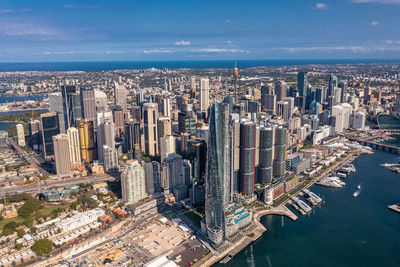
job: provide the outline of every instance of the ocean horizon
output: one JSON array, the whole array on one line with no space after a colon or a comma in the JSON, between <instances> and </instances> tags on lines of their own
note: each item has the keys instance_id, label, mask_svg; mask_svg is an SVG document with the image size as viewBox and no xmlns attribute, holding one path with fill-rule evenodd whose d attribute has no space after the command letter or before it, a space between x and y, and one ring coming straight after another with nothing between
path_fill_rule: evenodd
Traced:
<instances>
[{"instance_id":1,"label":"ocean horizon","mask_svg":"<svg viewBox=\"0 0 400 267\"><path fill-rule=\"evenodd\" d=\"M268 66L312 65L324 65L347 64L361 64L384 63L400 63L400 59L304 59L290 60L286 59L284 60L188 60L154 61L94 61L72 62L31 62L9 63L0 63L0 72L31 71L77 71L94 72L101 71L126 70L156 68L165 69L181 69L185 68L190 69L195 69L218 68L222 69L233 68L236 62L239 69L244 69L253 67Z\"/></svg>"}]
</instances>

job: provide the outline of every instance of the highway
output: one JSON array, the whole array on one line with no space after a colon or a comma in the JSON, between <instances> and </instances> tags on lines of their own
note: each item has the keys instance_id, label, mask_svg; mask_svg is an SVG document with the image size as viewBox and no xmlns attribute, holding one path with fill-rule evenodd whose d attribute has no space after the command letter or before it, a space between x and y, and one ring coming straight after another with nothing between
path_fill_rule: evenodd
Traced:
<instances>
[{"instance_id":1,"label":"highway","mask_svg":"<svg viewBox=\"0 0 400 267\"><path fill-rule=\"evenodd\" d=\"M31 156L27 153L15 142L14 138L9 138L9 142L19 156L25 160L30 164L34 166L38 169L42 176L47 176L50 174L40 166L40 162L35 158Z\"/></svg>"},{"instance_id":2,"label":"highway","mask_svg":"<svg viewBox=\"0 0 400 267\"><path fill-rule=\"evenodd\" d=\"M67 178L55 180L47 180L25 185L15 186L17 185L11 186L2 187L0 191L0 196L2 197L6 195L10 195L20 193L38 193L46 190L51 187L63 187L77 185L81 183L90 183L94 182L95 183L109 181L115 181L114 177L107 175L101 175L99 176L77 177L71 178Z\"/></svg>"}]
</instances>

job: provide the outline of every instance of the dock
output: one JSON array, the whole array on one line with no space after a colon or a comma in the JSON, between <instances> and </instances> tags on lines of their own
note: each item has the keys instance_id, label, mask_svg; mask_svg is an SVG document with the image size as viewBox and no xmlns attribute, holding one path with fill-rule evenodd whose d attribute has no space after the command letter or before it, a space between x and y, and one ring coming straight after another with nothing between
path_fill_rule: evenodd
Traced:
<instances>
[{"instance_id":1,"label":"dock","mask_svg":"<svg viewBox=\"0 0 400 267\"><path fill-rule=\"evenodd\" d=\"M388 208L392 210L400 213L400 204L392 204L394 205L389 205Z\"/></svg>"},{"instance_id":2,"label":"dock","mask_svg":"<svg viewBox=\"0 0 400 267\"><path fill-rule=\"evenodd\" d=\"M322 203L322 201L321 197L320 197L314 193L307 189L303 189L302 191L307 195L308 195L309 198L311 203L314 205L314 203L318 205L318 204Z\"/></svg>"},{"instance_id":3,"label":"dock","mask_svg":"<svg viewBox=\"0 0 400 267\"><path fill-rule=\"evenodd\" d=\"M294 197L291 197L291 199L301 210L307 214L311 213L312 209L311 207L307 205L304 201L301 200L296 197L292 196Z\"/></svg>"}]
</instances>

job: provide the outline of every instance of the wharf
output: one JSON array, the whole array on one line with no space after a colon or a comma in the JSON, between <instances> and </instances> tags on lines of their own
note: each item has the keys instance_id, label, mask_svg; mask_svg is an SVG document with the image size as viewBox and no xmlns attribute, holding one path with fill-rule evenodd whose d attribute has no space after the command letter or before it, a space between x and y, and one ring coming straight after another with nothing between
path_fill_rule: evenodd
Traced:
<instances>
[{"instance_id":1,"label":"wharf","mask_svg":"<svg viewBox=\"0 0 400 267\"><path fill-rule=\"evenodd\" d=\"M388 208L392 210L400 213L400 204L392 204L394 205L389 205Z\"/></svg>"}]
</instances>

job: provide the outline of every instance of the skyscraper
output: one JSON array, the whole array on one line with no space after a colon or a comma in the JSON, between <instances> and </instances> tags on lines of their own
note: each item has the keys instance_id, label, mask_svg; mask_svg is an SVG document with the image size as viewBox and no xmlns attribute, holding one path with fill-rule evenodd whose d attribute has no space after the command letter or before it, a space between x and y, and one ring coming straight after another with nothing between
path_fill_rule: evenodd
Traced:
<instances>
[{"instance_id":1,"label":"skyscraper","mask_svg":"<svg viewBox=\"0 0 400 267\"><path fill-rule=\"evenodd\" d=\"M308 82L307 72L299 72L298 75L297 88L299 93L301 104L300 102L300 107L303 112L305 111L306 103L307 90Z\"/></svg>"},{"instance_id":2,"label":"skyscraper","mask_svg":"<svg viewBox=\"0 0 400 267\"><path fill-rule=\"evenodd\" d=\"M229 105L218 103L212 106L210 117L210 132L208 150L208 169L206 177L206 186L205 207L207 234L211 241L215 244L220 244L224 239L225 220L224 207L229 203L230 197L230 158L229 127Z\"/></svg>"},{"instance_id":3,"label":"skyscraper","mask_svg":"<svg viewBox=\"0 0 400 267\"><path fill-rule=\"evenodd\" d=\"M121 138L124 133L125 129L124 125L125 126L124 122L125 120L125 114L123 110L120 106L116 105L112 106L113 121L115 125L115 133L117 138Z\"/></svg>"},{"instance_id":4,"label":"skyscraper","mask_svg":"<svg viewBox=\"0 0 400 267\"><path fill-rule=\"evenodd\" d=\"M81 158L85 163L89 163L93 162L93 160L97 159L96 152L94 136L94 131L93 122L91 121L87 121L83 119L77 121L77 126L79 130L79 138L80 138L79 142L81 154Z\"/></svg>"},{"instance_id":5,"label":"skyscraper","mask_svg":"<svg viewBox=\"0 0 400 267\"><path fill-rule=\"evenodd\" d=\"M338 84L339 89L340 87L341 93L340 91L341 95L341 98L340 102L342 103L346 103L347 101L347 82L343 81L340 81Z\"/></svg>"},{"instance_id":6,"label":"skyscraper","mask_svg":"<svg viewBox=\"0 0 400 267\"><path fill-rule=\"evenodd\" d=\"M96 90L95 93L95 101L96 113L98 113L105 112L107 109L107 95L102 91Z\"/></svg>"},{"instance_id":7,"label":"skyscraper","mask_svg":"<svg viewBox=\"0 0 400 267\"><path fill-rule=\"evenodd\" d=\"M82 106L82 117L85 119L93 122L95 128L97 127L96 122L96 104L95 91L91 88L81 88L80 91L80 95Z\"/></svg>"},{"instance_id":8,"label":"skyscraper","mask_svg":"<svg viewBox=\"0 0 400 267\"><path fill-rule=\"evenodd\" d=\"M40 115L41 121L42 135L41 133L42 139L42 149L44 157L46 158L54 155L54 149L52 137L60 133L59 128L58 120L58 116L56 112L48 112L50 113L45 113Z\"/></svg>"},{"instance_id":9,"label":"skyscraper","mask_svg":"<svg viewBox=\"0 0 400 267\"><path fill-rule=\"evenodd\" d=\"M160 138L160 154L161 162L163 162L165 158L167 158L170 154L174 154L175 152L175 138L171 135L167 136L165 136Z\"/></svg>"},{"instance_id":10,"label":"skyscraper","mask_svg":"<svg viewBox=\"0 0 400 267\"><path fill-rule=\"evenodd\" d=\"M129 160L125 169L121 174L122 200L128 203L135 203L142 199L146 197L146 189L145 172L143 168L137 160Z\"/></svg>"},{"instance_id":11,"label":"skyscraper","mask_svg":"<svg viewBox=\"0 0 400 267\"><path fill-rule=\"evenodd\" d=\"M78 92L77 86L73 85L64 85L62 86L61 87L61 91L63 107L64 114L65 126L66 129L74 125L78 119L82 118L82 107L80 94Z\"/></svg>"},{"instance_id":12,"label":"skyscraper","mask_svg":"<svg viewBox=\"0 0 400 267\"><path fill-rule=\"evenodd\" d=\"M260 129L260 141L259 164L259 169L258 176L259 174L258 182L264 184L270 184L272 181L273 171L272 166L273 168L273 157L274 135L274 128L262 126Z\"/></svg>"},{"instance_id":13,"label":"skyscraper","mask_svg":"<svg viewBox=\"0 0 400 267\"><path fill-rule=\"evenodd\" d=\"M124 110L128 109L127 108L127 91L125 87L121 85L117 84L115 84L115 89L114 93L115 97L115 105L121 106L120 107Z\"/></svg>"},{"instance_id":14,"label":"skyscraper","mask_svg":"<svg viewBox=\"0 0 400 267\"><path fill-rule=\"evenodd\" d=\"M135 153L139 153L140 151L141 134L140 133L140 124L141 123L136 120L132 119L127 119L125 122L125 132L124 136L125 148L125 152L127 152L132 155L133 158L137 159Z\"/></svg>"},{"instance_id":15,"label":"skyscraper","mask_svg":"<svg viewBox=\"0 0 400 267\"><path fill-rule=\"evenodd\" d=\"M36 151L37 150L39 150L39 147L41 143L41 124L39 120L32 120L28 123L29 139L29 146Z\"/></svg>"},{"instance_id":16,"label":"skyscraper","mask_svg":"<svg viewBox=\"0 0 400 267\"><path fill-rule=\"evenodd\" d=\"M143 106L144 131L145 149L145 154L152 156L154 156L158 154L158 131L157 127L158 115L158 108L157 104L153 103L144 103Z\"/></svg>"},{"instance_id":17,"label":"skyscraper","mask_svg":"<svg viewBox=\"0 0 400 267\"><path fill-rule=\"evenodd\" d=\"M286 99L287 85L284 81L277 81L275 84L275 88L276 100L279 101L283 100L285 97Z\"/></svg>"},{"instance_id":18,"label":"skyscraper","mask_svg":"<svg viewBox=\"0 0 400 267\"><path fill-rule=\"evenodd\" d=\"M327 94L328 98L330 96L335 96L335 91L334 91L335 89L338 85L338 81L337 77L331 74L329 77L328 88ZM339 98L338 100L340 100Z\"/></svg>"},{"instance_id":19,"label":"skyscraper","mask_svg":"<svg viewBox=\"0 0 400 267\"><path fill-rule=\"evenodd\" d=\"M158 193L161 193L161 172L160 163L156 161L148 162L144 162L143 160L142 165L143 167L145 172L146 186L146 190L147 194L152 195L154 195Z\"/></svg>"},{"instance_id":20,"label":"skyscraper","mask_svg":"<svg viewBox=\"0 0 400 267\"><path fill-rule=\"evenodd\" d=\"M206 114L206 118L207 116L207 112L209 105L209 79L202 78L204 79L201 79L199 100L200 104L200 110L201 112Z\"/></svg>"},{"instance_id":21,"label":"skyscraper","mask_svg":"<svg viewBox=\"0 0 400 267\"><path fill-rule=\"evenodd\" d=\"M111 122L112 122L113 119L112 112L108 111L110 112L107 112L97 113L97 123L98 127L97 132L97 139L98 157L99 163L103 163L103 145L106 145L105 139L104 126L104 122L107 120Z\"/></svg>"},{"instance_id":22,"label":"skyscraper","mask_svg":"<svg viewBox=\"0 0 400 267\"><path fill-rule=\"evenodd\" d=\"M66 128L65 123L65 116L63 106L63 100L61 92L54 92L56 93L51 93L48 95L49 99L49 111L52 112L56 112L58 116L59 125L60 131L60 133L66 133L67 126Z\"/></svg>"},{"instance_id":23,"label":"skyscraper","mask_svg":"<svg viewBox=\"0 0 400 267\"><path fill-rule=\"evenodd\" d=\"M256 125L250 121L245 121L240 124L240 157L239 180L239 192L249 196L253 194L254 190L255 178L255 157L256 135Z\"/></svg>"},{"instance_id":24,"label":"skyscraper","mask_svg":"<svg viewBox=\"0 0 400 267\"><path fill-rule=\"evenodd\" d=\"M18 124L16 125L17 137L17 142L20 147L24 147L26 145L25 140L24 126L22 124Z\"/></svg>"},{"instance_id":25,"label":"skyscraper","mask_svg":"<svg viewBox=\"0 0 400 267\"><path fill-rule=\"evenodd\" d=\"M74 127L70 127L67 131L69 146L70 161L72 165L72 167L80 165L82 160L81 159L80 140L79 133L78 129Z\"/></svg>"},{"instance_id":26,"label":"skyscraper","mask_svg":"<svg viewBox=\"0 0 400 267\"><path fill-rule=\"evenodd\" d=\"M102 152L103 150L103 158L104 164L103 162L104 170L107 172L117 172L119 167L118 164L118 159L117 150L114 148L110 147L106 145L103 145Z\"/></svg>"},{"instance_id":27,"label":"skyscraper","mask_svg":"<svg viewBox=\"0 0 400 267\"><path fill-rule=\"evenodd\" d=\"M69 145L68 136L65 134L59 134L54 136L53 135L52 139L54 147L54 155L57 175L69 175L71 172L71 163L69 149Z\"/></svg>"},{"instance_id":28,"label":"skyscraper","mask_svg":"<svg viewBox=\"0 0 400 267\"><path fill-rule=\"evenodd\" d=\"M275 128L275 138L274 151L273 172L273 176L278 179L283 177L285 173L285 169L286 147L286 138L287 130L281 126Z\"/></svg>"}]
</instances>

